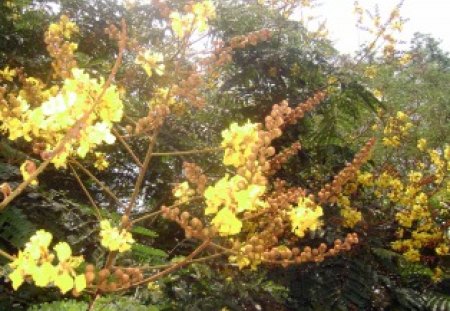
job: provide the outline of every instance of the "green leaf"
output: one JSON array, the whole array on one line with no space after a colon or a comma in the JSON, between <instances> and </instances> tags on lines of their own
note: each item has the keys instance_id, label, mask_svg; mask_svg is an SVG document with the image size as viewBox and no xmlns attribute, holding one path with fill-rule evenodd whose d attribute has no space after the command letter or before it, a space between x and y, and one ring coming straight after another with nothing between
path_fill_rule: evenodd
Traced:
<instances>
[{"instance_id":1,"label":"green leaf","mask_svg":"<svg viewBox=\"0 0 450 311\"><path fill-rule=\"evenodd\" d=\"M133 253L139 257L146 257L144 258L153 257L167 257L168 255L167 253L160 249L154 248L144 245L137 243L136 243L132 245L132 249Z\"/></svg>"},{"instance_id":2,"label":"green leaf","mask_svg":"<svg viewBox=\"0 0 450 311\"><path fill-rule=\"evenodd\" d=\"M131 229L131 233L148 237L154 238L158 237L158 233L154 231L141 226L135 226Z\"/></svg>"}]
</instances>

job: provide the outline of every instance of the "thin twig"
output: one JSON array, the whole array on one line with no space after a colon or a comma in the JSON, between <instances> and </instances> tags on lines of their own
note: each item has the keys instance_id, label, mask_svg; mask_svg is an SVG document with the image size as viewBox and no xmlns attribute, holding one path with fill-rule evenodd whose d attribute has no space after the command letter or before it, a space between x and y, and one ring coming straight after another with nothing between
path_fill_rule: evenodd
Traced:
<instances>
[{"instance_id":1,"label":"thin twig","mask_svg":"<svg viewBox=\"0 0 450 311\"><path fill-rule=\"evenodd\" d=\"M135 184L134 190L131 197L129 204L126 209L124 214L128 216L129 216L134 206L137 197L140 191L146 173L151 159L154 146L156 142L156 138L158 134L159 130L156 130L153 134L150 141L144 161L143 165L140 169L140 172Z\"/></svg>"},{"instance_id":2,"label":"thin twig","mask_svg":"<svg viewBox=\"0 0 450 311\"><path fill-rule=\"evenodd\" d=\"M221 252L219 253L218 253L195 259L193 259L189 262L192 263L203 262L209 260L220 257L226 254L226 252ZM161 269L169 267L174 265L177 263L172 263L168 264L161 265L145 266L141 266L140 269L151 270Z\"/></svg>"},{"instance_id":3,"label":"thin twig","mask_svg":"<svg viewBox=\"0 0 450 311\"><path fill-rule=\"evenodd\" d=\"M100 211L97 205L87 189L84 185L80 178L78 174L75 170L71 164L69 164L69 166L71 169L77 181L85 194L90 202L95 211L97 218L100 221L102 219Z\"/></svg>"},{"instance_id":4,"label":"thin twig","mask_svg":"<svg viewBox=\"0 0 450 311\"><path fill-rule=\"evenodd\" d=\"M2 256L6 258L11 261L14 261L15 259L16 258L6 252L0 249L0 256Z\"/></svg>"},{"instance_id":5,"label":"thin twig","mask_svg":"<svg viewBox=\"0 0 450 311\"><path fill-rule=\"evenodd\" d=\"M117 203L121 204L120 200L118 198L112 191L112 190L97 178L87 169L79 162L77 160L73 159L69 162L74 164L78 167L87 175L97 184L98 184L101 189L106 193Z\"/></svg>"},{"instance_id":6,"label":"thin twig","mask_svg":"<svg viewBox=\"0 0 450 311\"><path fill-rule=\"evenodd\" d=\"M134 224L153 217L158 215L162 213L161 209L157 211L151 212L133 220L132 220L131 224L134 225ZM196 197L192 197L189 201L185 202L180 202L167 207L169 208L172 208L184 205L196 200L202 199L204 197L200 196L194 196Z\"/></svg>"},{"instance_id":7,"label":"thin twig","mask_svg":"<svg viewBox=\"0 0 450 311\"><path fill-rule=\"evenodd\" d=\"M134 152L133 151L130 146L123 138L118 131L113 128L112 130L113 134L117 137L120 143L122 143L122 144L126 150L133 159L136 164L141 168L143 166L141 162Z\"/></svg>"},{"instance_id":8,"label":"thin twig","mask_svg":"<svg viewBox=\"0 0 450 311\"><path fill-rule=\"evenodd\" d=\"M224 149L223 147L216 147L212 148L209 148L194 150L181 151L169 152L157 152L153 153L153 156L172 156L181 155L194 154L207 153L211 152L220 151Z\"/></svg>"},{"instance_id":9,"label":"thin twig","mask_svg":"<svg viewBox=\"0 0 450 311\"><path fill-rule=\"evenodd\" d=\"M174 271L179 269L188 264L192 262L193 258L203 251L210 243L210 240L206 240L189 255L182 261L179 262L173 265L162 271L142 280L131 285L127 287L119 288L113 291L115 292L129 289L129 288L148 283L152 282Z\"/></svg>"}]
</instances>

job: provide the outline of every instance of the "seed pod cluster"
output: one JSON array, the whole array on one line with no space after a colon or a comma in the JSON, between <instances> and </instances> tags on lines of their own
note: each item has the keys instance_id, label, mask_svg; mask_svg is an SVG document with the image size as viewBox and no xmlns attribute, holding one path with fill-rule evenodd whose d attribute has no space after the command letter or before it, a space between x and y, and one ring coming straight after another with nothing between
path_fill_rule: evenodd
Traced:
<instances>
[{"instance_id":1,"label":"seed pod cluster","mask_svg":"<svg viewBox=\"0 0 450 311\"><path fill-rule=\"evenodd\" d=\"M220 67L232 61L232 55L233 50L238 49L242 49L247 47L251 45L256 46L259 42L268 41L271 37L271 31L265 28L260 30L251 32L247 34L243 35L236 36L229 40L229 45L222 42L217 42L213 53L208 59L203 60L202 64L208 66L209 71L212 72L216 70Z\"/></svg>"},{"instance_id":2,"label":"seed pod cluster","mask_svg":"<svg viewBox=\"0 0 450 311\"><path fill-rule=\"evenodd\" d=\"M200 91L200 87L204 85L203 80L199 74L195 71L190 71L182 77L186 77L177 84L172 87L172 94L181 100L184 100L190 103L193 107L200 108L204 107L205 103L205 100Z\"/></svg>"},{"instance_id":3,"label":"seed pod cluster","mask_svg":"<svg viewBox=\"0 0 450 311\"><path fill-rule=\"evenodd\" d=\"M292 111L287 117L286 119L286 123L291 124L295 124L299 119L303 118L305 114L313 109L325 99L327 95L327 93L323 91L318 91L312 96L307 99L302 103L298 105Z\"/></svg>"},{"instance_id":4,"label":"seed pod cluster","mask_svg":"<svg viewBox=\"0 0 450 311\"><path fill-rule=\"evenodd\" d=\"M142 118L138 120L135 130L136 134L147 133L155 130L163 125L165 119L170 112L169 106L162 104L158 104L151 108L147 116Z\"/></svg>"},{"instance_id":5,"label":"seed pod cluster","mask_svg":"<svg viewBox=\"0 0 450 311\"><path fill-rule=\"evenodd\" d=\"M270 170L267 175L274 175L282 166L284 164L289 160L289 158L298 153L298 152L301 148L301 144L298 142L294 142L292 145L284 149L273 157L270 161Z\"/></svg>"},{"instance_id":6,"label":"seed pod cluster","mask_svg":"<svg viewBox=\"0 0 450 311\"><path fill-rule=\"evenodd\" d=\"M95 268L92 264L88 264L85 269L85 274L86 282L88 287L96 287L102 292L112 292L118 289L123 288L127 288L143 280L143 276L142 271L138 268L123 268L117 267L110 269L103 268L97 272Z\"/></svg>"},{"instance_id":7,"label":"seed pod cluster","mask_svg":"<svg viewBox=\"0 0 450 311\"><path fill-rule=\"evenodd\" d=\"M284 100L281 103L273 105L270 115L266 116L265 121L265 127L269 134L270 140L280 137L282 133L282 129L285 124L286 118L292 114L293 110L288 106L288 102Z\"/></svg>"},{"instance_id":8,"label":"seed pod cluster","mask_svg":"<svg viewBox=\"0 0 450 311\"><path fill-rule=\"evenodd\" d=\"M193 216L187 211L181 212L178 207L171 208L164 206L161 207L162 215L165 218L177 222L185 231L185 235L188 239L192 238L196 238L201 239L211 238L217 235L217 230L214 226L208 227L204 225L202 221L198 218Z\"/></svg>"},{"instance_id":9,"label":"seed pod cluster","mask_svg":"<svg viewBox=\"0 0 450 311\"><path fill-rule=\"evenodd\" d=\"M356 178L357 172L360 168L369 158L371 149L372 149L375 143L375 139L373 138L368 141L360 151L356 155L351 163L347 163L344 169L342 170L334 177L332 182L327 184L319 191L318 196L320 203L336 203L339 195L342 191L345 184L352 180Z\"/></svg>"},{"instance_id":10,"label":"seed pod cluster","mask_svg":"<svg viewBox=\"0 0 450 311\"><path fill-rule=\"evenodd\" d=\"M184 174L185 175L187 180L192 184L196 186L196 190L198 194L203 194L204 190L205 190L207 181L207 177L203 172L201 168L194 163L187 162L183 162L183 166Z\"/></svg>"},{"instance_id":11,"label":"seed pod cluster","mask_svg":"<svg viewBox=\"0 0 450 311\"><path fill-rule=\"evenodd\" d=\"M349 251L353 246L359 242L358 237L356 233L352 233L347 235L343 243L340 239L335 240L333 247L328 247L325 243L321 243L317 248L311 248L310 246L306 246L301 249L297 247L289 248L285 246L280 247L278 246L264 251L262 257L264 261L274 264L280 264L284 266L309 262L322 262L327 257L334 256L343 251Z\"/></svg>"},{"instance_id":12,"label":"seed pod cluster","mask_svg":"<svg viewBox=\"0 0 450 311\"><path fill-rule=\"evenodd\" d=\"M244 35L241 35L233 37L229 42L231 48L234 49L242 49L247 47L250 45L255 46L260 42L266 41L271 38L271 33L269 29L264 28L259 30L248 33Z\"/></svg>"}]
</instances>

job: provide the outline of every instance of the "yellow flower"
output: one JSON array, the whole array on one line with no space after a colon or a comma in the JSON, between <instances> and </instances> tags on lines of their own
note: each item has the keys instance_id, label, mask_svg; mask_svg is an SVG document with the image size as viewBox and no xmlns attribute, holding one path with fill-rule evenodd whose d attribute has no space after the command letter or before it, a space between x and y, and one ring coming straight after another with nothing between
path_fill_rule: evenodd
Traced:
<instances>
[{"instance_id":1,"label":"yellow flower","mask_svg":"<svg viewBox=\"0 0 450 311\"><path fill-rule=\"evenodd\" d=\"M217 227L220 235L222 236L226 236L238 234L241 230L242 226L242 223L230 209L225 207L220 210L212 220L212 224Z\"/></svg>"},{"instance_id":2,"label":"yellow flower","mask_svg":"<svg viewBox=\"0 0 450 311\"><path fill-rule=\"evenodd\" d=\"M3 79L7 81L13 81L13 79L16 75L17 73L15 69L10 69L8 65L7 67L6 67L2 70L0 70L0 80Z\"/></svg>"},{"instance_id":3,"label":"yellow flower","mask_svg":"<svg viewBox=\"0 0 450 311\"><path fill-rule=\"evenodd\" d=\"M222 134L223 139L221 144L225 149L224 157L223 162L225 165L229 165L233 166L237 168L245 164L250 156L253 152L252 149L256 144L259 138L257 128L257 124L248 122L242 126L240 126L236 123L232 123L229 129L223 131Z\"/></svg>"},{"instance_id":4,"label":"yellow flower","mask_svg":"<svg viewBox=\"0 0 450 311\"><path fill-rule=\"evenodd\" d=\"M57 275L54 280L55 286L59 288L63 294L64 294L70 290L74 287L74 281L72 277L67 272L63 272L63 273Z\"/></svg>"},{"instance_id":5,"label":"yellow flower","mask_svg":"<svg viewBox=\"0 0 450 311\"><path fill-rule=\"evenodd\" d=\"M292 230L296 235L300 237L304 237L307 230L315 230L320 227L322 223L319 218L323 215L323 211L321 207L316 205L308 198L300 197L296 208L293 208L290 214L291 226Z\"/></svg>"},{"instance_id":6,"label":"yellow flower","mask_svg":"<svg viewBox=\"0 0 450 311\"><path fill-rule=\"evenodd\" d=\"M349 228L353 228L357 223L361 221L362 217L362 216L361 212L360 212L355 209L348 207L343 207L340 212L342 217L344 218L343 224L341 224L345 227Z\"/></svg>"},{"instance_id":7,"label":"yellow flower","mask_svg":"<svg viewBox=\"0 0 450 311\"><path fill-rule=\"evenodd\" d=\"M72 252L69 245L64 242L60 242L54 247L52 252L48 249L52 240L52 234L43 230L38 230L30 239L26 244L24 250L19 252L17 258L9 265L14 270L8 275L11 281L14 289L17 290L24 281L26 279L34 281L35 285L41 287L45 287L52 284L60 289L63 294L73 288L75 283L77 291L81 292L86 286L84 274L77 276L74 270L82 263L83 257L72 257ZM52 264L55 258L55 252L59 262L56 265Z\"/></svg>"},{"instance_id":8,"label":"yellow flower","mask_svg":"<svg viewBox=\"0 0 450 311\"><path fill-rule=\"evenodd\" d=\"M152 53L150 50L147 50L143 53L139 53L135 61L136 64L141 65L149 77L151 77L153 72L154 71L157 75L161 75L163 74L165 69L164 60L163 54L155 52Z\"/></svg>"},{"instance_id":9,"label":"yellow flower","mask_svg":"<svg viewBox=\"0 0 450 311\"><path fill-rule=\"evenodd\" d=\"M65 242L60 242L53 248L55 251L57 255L57 257L60 262L64 262L68 260L72 255L72 252L70 246Z\"/></svg>"},{"instance_id":10,"label":"yellow flower","mask_svg":"<svg viewBox=\"0 0 450 311\"><path fill-rule=\"evenodd\" d=\"M100 232L101 242L102 246L103 246L111 251L125 252L131 249L131 245L134 243L134 239L132 237L131 233L124 229L123 228L120 232L118 227L111 227L109 220L102 220L100 224L101 231Z\"/></svg>"},{"instance_id":11,"label":"yellow flower","mask_svg":"<svg viewBox=\"0 0 450 311\"><path fill-rule=\"evenodd\" d=\"M77 275L74 280L74 286L75 290L79 293L83 291L87 286L85 275L86 274L79 274L81 275Z\"/></svg>"},{"instance_id":12,"label":"yellow flower","mask_svg":"<svg viewBox=\"0 0 450 311\"><path fill-rule=\"evenodd\" d=\"M382 100L383 96L383 94L381 90L377 89L376 89L372 92L376 99L377 98L378 100Z\"/></svg>"},{"instance_id":13,"label":"yellow flower","mask_svg":"<svg viewBox=\"0 0 450 311\"><path fill-rule=\"evenodd\" d=\"M405 65L409 63L412 59L412 58L411 54L407 53L404 54L400 57L399 62L401 65Z\"/></svg>"},{"instance_id":14,"label":"yellow flower","mask_svg":"<svg viewBox=\"0 0 450 311\"><path fill-rule=\"evenodd\" d=\"M35 163L29 160L26 160L20 167L20 171L22 175L24 180L27 181L34 172L36 170L36 166ZM35 179L33 179L30 183L31 185L36 186L38 183L39 182Z\"/></svg>"},{"instance_id":15,"label":"yellow flower","mask_svg":"<svg viewBox=\"0 0 450 311\"><path fill-rule=\"evenodd\" d=\"M101 152L95 152L95 156L96 158L94 163L94 167L101 171L106 169L109 165L109 163L106 159L106 154Z\"/></svg>"},{"instance_id":16,"label":"yellow flower","mask_svg":"<svg viewBox=\"0 0 450 311\"><path fill-rule=\"evenodd\" d=\"M364 76L370 79L373 79L377 74L377 70L376 66L368 66L364 71Z\"/></svg>"}]
</instances>

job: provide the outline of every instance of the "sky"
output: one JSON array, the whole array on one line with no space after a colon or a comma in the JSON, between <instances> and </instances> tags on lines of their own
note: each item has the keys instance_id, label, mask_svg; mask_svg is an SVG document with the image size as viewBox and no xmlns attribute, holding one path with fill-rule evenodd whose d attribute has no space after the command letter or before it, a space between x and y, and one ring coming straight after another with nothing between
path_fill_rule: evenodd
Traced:
<instances>
[{"instance_id":1,"label":"sky","mask_svg":"<svg viewBox=\"0 0 450 311\"><path fill-rule=\"evenodd\" d=\"M409 42L415 32L419 32L431 34L435 38L441 40L441 48L450 53L450 0L405 0L404 4L400 11L401 17L409 19L405 24L400 39ZM355 51L361 43L370 40L370 36L364 32L355 28L356 18L353 13L354 4L354 0L320 0L321 6L315 9L316 14L327 20L328 30L336 48L343 53L350 53ZM394 8L398 1L388 0L358 0L361 6L372 11L375 5L379 5L382 21L387 19L391 10ZM405 48L409 47L408 43Z\"/></svg>"}]
</instances>

